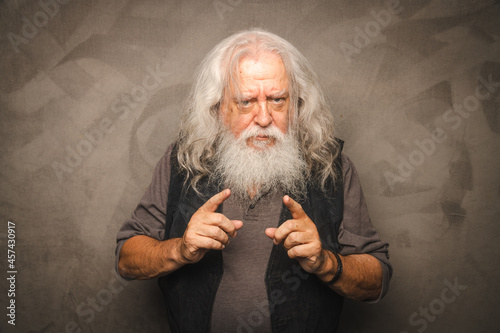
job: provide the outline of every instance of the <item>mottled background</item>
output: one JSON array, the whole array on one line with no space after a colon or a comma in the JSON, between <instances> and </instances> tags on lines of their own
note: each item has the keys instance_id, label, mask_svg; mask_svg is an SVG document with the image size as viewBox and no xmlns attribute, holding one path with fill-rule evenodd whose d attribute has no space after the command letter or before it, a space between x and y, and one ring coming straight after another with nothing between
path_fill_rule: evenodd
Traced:
<instances>
[{"instance_id":1,"label":"mottled background","mask_svg":"<svg viewBox=\"0 0 500 333\"><path fill-rule=\"evenodd\" d=\"M338 124L338 136L346 141L345 151L356 164L363 184L372 219L382 238L389 242L394 274L388 296L376 305L346 301L340 332L497 332L500 325L499 282L500 191L500 2L483 0L404 0L399 5L381 1L222 0L218 1L45 0L41 1L0 1L1 204L0 217L0 332L159 332L168 329L156 281L121 283L113 273L115 234L148 186L154 165L176 134L180 111L197 64L216 43L233 32L259 26L285 37L307 56L320 76ZM17 314L15 328L7 324L7 223L16 222ZM461 289L449 290L446 284L459 284Z\"/></svg>"}]
</instances>

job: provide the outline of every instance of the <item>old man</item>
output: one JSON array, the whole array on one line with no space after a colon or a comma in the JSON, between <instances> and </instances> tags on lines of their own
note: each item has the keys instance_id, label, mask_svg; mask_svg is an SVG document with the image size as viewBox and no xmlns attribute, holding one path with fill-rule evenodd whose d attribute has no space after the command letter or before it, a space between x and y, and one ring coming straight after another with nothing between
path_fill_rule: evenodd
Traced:
<instances>
[{"instance_id":1,"label":"old man","mask_svg":"<svg viewBox=\"0 0 500 333\"><path fill-rule=\"evenodd\" d=\"M251 30L232 35L218 44L206 57L199 68L184 114L177 139L167 150L156 167L151 184L130 219L126 221L118 233L117 268L122 276L131 279L149 279L159 277L159 284L164 296L171 332L333 332L337 329L344 296L358 300L377 301L387 292L392 269L388 259L388 244L381 241L371 223L355 167L342 150L343 142L335 137L332 115L311 65L297 49L280 37L262 30Z\"/></svg>"}]
</instances>

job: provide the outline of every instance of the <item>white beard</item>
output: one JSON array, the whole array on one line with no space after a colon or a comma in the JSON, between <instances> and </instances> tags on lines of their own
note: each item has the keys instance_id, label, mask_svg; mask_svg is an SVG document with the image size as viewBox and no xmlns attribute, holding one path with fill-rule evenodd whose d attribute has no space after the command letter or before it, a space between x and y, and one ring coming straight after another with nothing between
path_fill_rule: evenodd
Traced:
<instances>
[{"instance_id":1,"label":"white beard","mask_svg":"<svg viewBox=\"0 0 500 333\"><path fill-rule=\"evenodd\" d=\"M307 166L300 152L299 145L292 133L283 134L276 126L265 128L254 126L241 133L240 137L236 138L230 131L226 131L222 134L216 155L217 162L215 172L217 176L222 178L224 186L228 187L237 198L246 202L249 198L249 193L255 194L255 199L266 193L280 190L297 198L304 196L305 184L305 177ZM274 145L268 146L269 140L264 142L253 140L253 144L258 148L247 146L247 140L259 135L265 135L274 140Z\"/></svg>"}]
</instances>

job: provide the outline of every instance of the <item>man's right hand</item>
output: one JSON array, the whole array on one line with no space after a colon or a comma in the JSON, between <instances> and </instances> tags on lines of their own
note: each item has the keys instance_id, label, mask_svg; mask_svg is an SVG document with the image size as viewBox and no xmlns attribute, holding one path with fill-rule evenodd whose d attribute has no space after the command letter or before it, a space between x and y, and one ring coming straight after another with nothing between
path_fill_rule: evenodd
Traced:
<instances>
[{"instance_id":1,"label":"man's right hand","mask_svg":"<svg viewBox=\"0 0 500 333\"><path fill-rule=\"evenodd\" d=\"M208 250L223 250L229 242L229 236L234 238L237 234L237 230L243 226L243 222L238 220L230 220L222 214L215 212L219 205L223 203L230 195L230 190L226 189L212 197L194 213L189 222L186 230L180 243L180 250L181 260L185 263L195 263L202 259L205 254Z\"/></svg>"}]
</instances>

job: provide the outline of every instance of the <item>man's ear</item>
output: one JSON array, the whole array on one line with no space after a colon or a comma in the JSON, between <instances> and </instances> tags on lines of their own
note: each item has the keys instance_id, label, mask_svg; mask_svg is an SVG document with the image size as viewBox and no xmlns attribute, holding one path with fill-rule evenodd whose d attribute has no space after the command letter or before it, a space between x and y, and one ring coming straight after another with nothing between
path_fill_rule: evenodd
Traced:
<instances>
[{"instance_id":1,"label":"man's ear","mask_svg":"<svg viewBox=\"0 0 500 333\"><path fill-rule=\"evenodd\" d=\"M299 97L298 99L298 103L297 104L299 111L300 109L303 105L304 103L303 99Z\"/></svg>"},{"instance_id":2,"label":"man's ear","mask_svg":"<svg viewBox=\"0 0 500 333\"><path fill-rule=\"evenodd\" d=\"M213 115L218 116L220 116L221 109L221 105L222 105L221 101L218 102L210 107L210 111Z\"/></svg>"}]
</instances>

